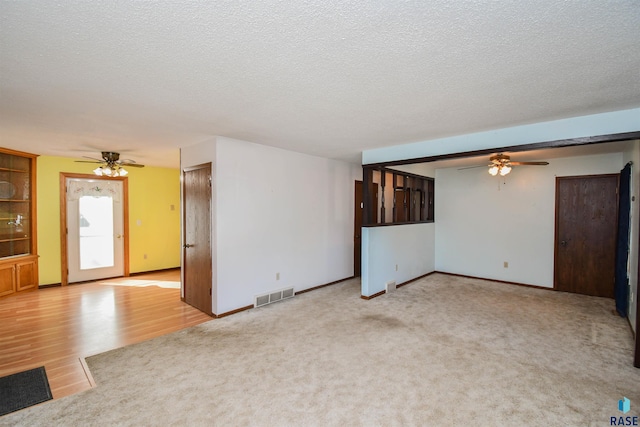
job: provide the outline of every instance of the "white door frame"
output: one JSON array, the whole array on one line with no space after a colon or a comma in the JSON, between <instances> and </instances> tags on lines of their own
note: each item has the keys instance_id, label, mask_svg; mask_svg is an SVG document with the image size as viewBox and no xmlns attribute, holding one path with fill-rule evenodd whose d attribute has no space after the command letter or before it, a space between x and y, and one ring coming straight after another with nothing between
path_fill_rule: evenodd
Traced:
<instances>
[{"instance_id":1,"label":"white door frame","mask_svg":"<svg viewBox=\"0 0 640 427\"><path fill-rule=\"evenodd\" d=\"M123 264L124 276L129 276L129 237L128 204L128 181L127 177L99 177L95 175L70 173L60 172L60 231L61 253L61 284L65 287L69 282L68 268L69 264L69 251L67 239L68 232L67 229L67 200L66 193L67 187L66 183L68 178L77 179L82 179L98 181L122 181L123 232L122 234L123 244Z\"/></svg>"}]
</instances>

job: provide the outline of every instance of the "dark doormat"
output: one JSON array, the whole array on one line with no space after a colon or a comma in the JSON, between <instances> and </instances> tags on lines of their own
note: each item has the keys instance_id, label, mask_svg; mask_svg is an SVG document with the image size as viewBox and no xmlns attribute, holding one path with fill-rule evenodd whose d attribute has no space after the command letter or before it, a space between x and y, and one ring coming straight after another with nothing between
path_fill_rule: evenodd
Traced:
<instances>
[{"instance_id":1,"label":"dark doormat","mask_svg":"<svg viewBox=\"0 0 640 427\"><path fill-rule=\"evenodd\" d=\"M34 405L52 399L52 395L44 366L0 378L0 416Z\"/></svg>"}]
</instances>

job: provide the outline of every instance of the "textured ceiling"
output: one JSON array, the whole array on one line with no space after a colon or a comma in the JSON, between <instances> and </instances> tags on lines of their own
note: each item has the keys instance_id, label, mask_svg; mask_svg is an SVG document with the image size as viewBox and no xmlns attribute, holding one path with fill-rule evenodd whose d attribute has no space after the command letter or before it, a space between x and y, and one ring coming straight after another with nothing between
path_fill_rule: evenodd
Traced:
<instances>
[{"instance_id":1,"label":"textured ceiling","mask_svg":"<svg viewBox=\"0 0 640 427\"><path fill-rule=\"evenodd\" d=\"M102 150L122 151L124 157L155 165L178 166L177 148L222 135L326 157L357 161L362 150L516 125L636 107L640 106L640 3L636 0L428 1L342 1L334 0L278 1L115 1L101 2L36 0L22 1L0 0L0 145L45 154L72 157L97 154Z\"/></svg>"}]
</instances>

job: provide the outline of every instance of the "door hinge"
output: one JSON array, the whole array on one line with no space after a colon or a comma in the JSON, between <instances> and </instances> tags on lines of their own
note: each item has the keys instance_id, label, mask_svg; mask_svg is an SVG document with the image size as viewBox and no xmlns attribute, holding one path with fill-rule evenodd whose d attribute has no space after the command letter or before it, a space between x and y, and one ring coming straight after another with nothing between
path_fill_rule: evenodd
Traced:
<instances>
[{"instance_id":1,"label":"door hinge","mask_svg":"<svg viewBox=\"0 0 640 427\"><path fill-rule=\"evenodd\" d=\"M209 295L212 296L212 290L210 287L209 291Z\"/></svg>"}]
</instances>

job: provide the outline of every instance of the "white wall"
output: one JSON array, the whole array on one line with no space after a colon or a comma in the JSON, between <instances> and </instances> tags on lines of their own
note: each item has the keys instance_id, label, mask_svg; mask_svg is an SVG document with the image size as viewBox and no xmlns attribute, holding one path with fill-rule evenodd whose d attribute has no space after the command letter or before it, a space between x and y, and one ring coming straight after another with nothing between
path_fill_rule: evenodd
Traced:
<instances>
[{"instance_id":1,"label":"white wall","mask_svg":"<svg viewBox=\"0 0 640 427\"><path fill-rule=\"evenodd\" d=\"M434 223L422 223L418 224L374 227L364 227L362 231L362 295L369 296L384 290L387 282L394 281L399 284L420 276L434 271L435 267L434 243L435 235L435 228Z\"/></svg>"},{"instance_id":2,"label":"white wall","mask_svg":"<svg viewBox=\"0 0 640 427\"><path fill-rule=\"evenodd\" d=\"M630 161L633 162L632 168L631 193L635 200L631 202L631 214L629 268L629 284L630 288L628 317L633 329L637 334L636 325L638 290L638 259L640 252L639 220L640 214L640 189L638 184L640 183L640 141L633 141L628 148L623 154L623 161L625 164Z\"/></svg>"},{"instance_id":3,"label":"white wall","mask_svg":"<svg viewBox=\"0 0 640 427\"><path fill-rule=\"evenodd\" d=\"M556 159L549 160L549 166L527 166L515 167L511 173L503 178L490 176L484 168L460 170L453 168L436 170L435 212L435 269L439 271L553 288L555 201L555 177L615 173L619 173L624 164L622 154L613 154ZM508 262L508 268L503 267L504 261Z\"/></svg>"},{"instance_id":4,"label":"white wall","mask_svg":"<svg viewBox=\"0 0 640 427\"><path fill-rule=\"evenodd\" d=\"M182 149L182 167L213 160L214 212L214 289L217 296L213 309L214 313L219 314L253 304L255 295L286 287L293 287L298 291L353 276L354 180L362 173L359 165L301 154L249 142L217 137L214 144L215 154L210 153L210 142Z\"/></svg>"},{"instance_id":5,"label":"white wall","mask_svg":"<svg viewBox=\"0 0 640 427\"><path fill-rule=\"evenodd\" d=\"M387 282L394 281L399 284L431 272L435 271L435 227L433 223L417 224L375 227L365 227L362 231L362 268L361 289L362 295L369 296L384 290ZM431 177L435 176L435 170L431 165L421 164L394 166L393 169L419 175ZM385 199L389 207L386 211L387 221L392 221L393 184L389 182L385 187ZM382 188L379 188L379 203L380 205ZM374 174L374 181L379 183L379 178Z\"/></svg>"}]
</instances>

